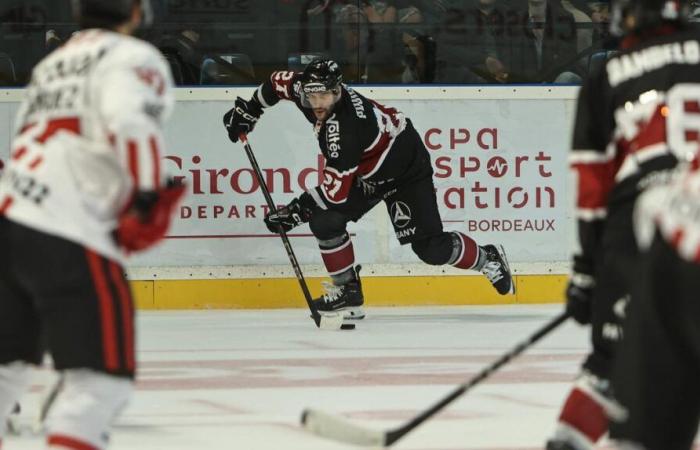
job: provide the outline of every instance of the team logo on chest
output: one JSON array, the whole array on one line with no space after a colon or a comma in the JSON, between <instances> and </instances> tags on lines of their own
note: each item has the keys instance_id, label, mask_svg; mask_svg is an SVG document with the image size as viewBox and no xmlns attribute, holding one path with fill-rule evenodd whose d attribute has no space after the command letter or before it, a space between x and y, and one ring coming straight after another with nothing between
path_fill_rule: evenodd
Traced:
<instances>
[{"instance_id":1,"label":"team logo on chest","mask_svg":"<svg viewBox=\"0 0 700 450\"><path fill-rule=\"evenodd\" d=\"M403 228L409 224L411 220L411 211L409 207L403 202L399 201L395 201L390 208L391 217L392 221L397 228Z\"/></svg>"},{"instance_id":2,"label":"team logo on chest","mask_svg":"<svg viewBox=\"0 0 700 450\"><path fill-rule=\"evenodd\" d=\"M326 123L326 141L329 158L338 158L341 149L340 146L340 131L339 122L335 119L335 115L328 119Z\"/></svg>"}]
</instances>

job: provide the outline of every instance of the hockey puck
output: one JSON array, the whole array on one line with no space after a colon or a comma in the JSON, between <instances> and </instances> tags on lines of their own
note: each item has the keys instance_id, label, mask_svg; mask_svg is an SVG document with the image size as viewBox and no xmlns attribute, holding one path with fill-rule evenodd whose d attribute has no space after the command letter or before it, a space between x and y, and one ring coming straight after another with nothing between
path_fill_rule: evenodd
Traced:
<instances>
[{"instance_id":1,"label":"hockey puck","mask_svg":"<svg viewBox=\"0 0 700 450\"><path fill-rule=\"evenodd\" d=\"M356 324L342 324L340 328L342 330L354 330L356 326L354 325Z\"/></svg>"}]
</instances>

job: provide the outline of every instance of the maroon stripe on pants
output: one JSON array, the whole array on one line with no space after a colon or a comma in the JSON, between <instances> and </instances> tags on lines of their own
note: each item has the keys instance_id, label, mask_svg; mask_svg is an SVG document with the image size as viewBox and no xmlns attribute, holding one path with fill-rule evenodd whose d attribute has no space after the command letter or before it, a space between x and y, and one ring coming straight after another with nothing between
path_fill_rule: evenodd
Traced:
<instances>
[{"instance_id":1,"label":"maroon stripe on pants","mask_svg":"<svg viewBox=\"0 0 700 450\"><path fill-rule=\"evenodd\" d=\"M59 446L75 450L99 450L98 448L92 445L75 438L69 436L57 434L52 434L47 437L47 444L49 448L53 446Z\"/></svg>"},{"instance_id":2,"label":"maroon stripe on pants","mask_svg":"<svg viewBox=\"0 0 700 450\"><path fill-rule=\"evenodd\" d=\"M321 254L325 267L330 275L341 273L354 265L355 259L354 250L352 242L348 237L348 240L337 247L332 249L321 249Z\"/></svg>"},{"instance_id":3,"label":"maroon stripe on pants","mask_svg":"<svg viewBox=\"0 0 700 450\"><path fill-rule=\"evenodd\" d=\"M89 249L85 249L88 263L99 302L99 312L101 324L102 340L104 359L106 369L111 370L118 370L119 364L117 338L117 334L115 326L115 316L113 299L109 289L108 280L102 265L103 258Z\"/></svg>"},{"instance_id":4,"label":"maroon stripe on pants","mask_svg":"<svg viewBox=\"0 0 700 450\"><path fill-rule=\"evenodd\" d=\"M122 325L122 331L124 342L124 357L126 368L130 371L135 371L134 340L133 311L133 301L130 290L122 274L124 270L117 264L111 261L109 263L111 279L117 290L119 298L121 311Z\"/></svg>"}]
</instances>

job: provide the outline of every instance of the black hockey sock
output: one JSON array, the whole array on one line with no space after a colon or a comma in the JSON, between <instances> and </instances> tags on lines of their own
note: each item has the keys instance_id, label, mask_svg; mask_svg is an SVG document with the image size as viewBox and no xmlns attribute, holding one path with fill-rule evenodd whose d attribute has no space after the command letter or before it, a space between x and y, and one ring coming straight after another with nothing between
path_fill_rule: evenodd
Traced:
<instances>
[{"instance_id":1,"label":"black hockey sock","mask_svg":"<svg viewBox=\"0 0 700 450\"><path fill-rule=\"evenodd\" d=\"M338 274L331 275L331 279L334 285L339 286L344 285L357 280L354 269L352 267L347 270Z\"/></svg>"}]
</instances>

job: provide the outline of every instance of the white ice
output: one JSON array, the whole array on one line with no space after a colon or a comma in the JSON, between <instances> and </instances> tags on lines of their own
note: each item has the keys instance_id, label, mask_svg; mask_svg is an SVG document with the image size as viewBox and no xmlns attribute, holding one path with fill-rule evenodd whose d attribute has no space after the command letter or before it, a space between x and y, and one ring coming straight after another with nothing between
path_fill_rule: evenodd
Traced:
<instances>
[{"instance_id":1,"label":"white ice","mask_svg":"<svg viewBox=\"0 0 700 450\"><path fill-rule=\"evenodd\" d=\"M420 308L368 308L368 316L352 331L317 331L306 310L234 311L140 312L138 324L139 385L132 401L115 425L110 449L119 450L231 450L338 450L356 448L315 437L299 427L300 412L306 407L316 407L378 429L391 428L403 423L468 379L561 312L562 305L541 306L440 307ZM560 326L532 348L396 444L393 448L417 450L539 450L554 427L559 408L588 348L588 330L571 322ZM41 449L41 437L26 430L21 436L9 436L3 450ZM36 385L26 402L25 422L31 421L32 403L38 403L41 387Z\"/></svg>"}]
</instances>

